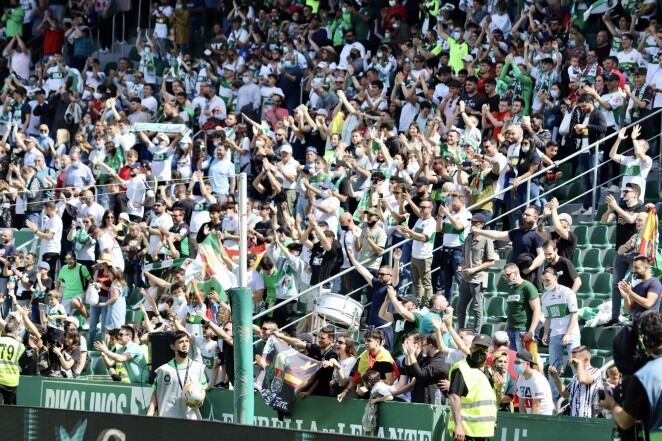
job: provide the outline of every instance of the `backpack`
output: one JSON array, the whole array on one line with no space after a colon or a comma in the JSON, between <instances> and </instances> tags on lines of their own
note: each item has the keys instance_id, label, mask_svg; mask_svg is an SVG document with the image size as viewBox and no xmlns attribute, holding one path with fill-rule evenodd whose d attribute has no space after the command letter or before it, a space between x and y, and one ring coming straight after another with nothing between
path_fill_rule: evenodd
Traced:
<instances>
[{"instance_id":1,"label":"backpack","mask_svg":"<svg viewBox=\"0 0 662 441\"><path fill-rule=\"evenodd\" d=\"M68 106L66 110L64 115L64 119L66 123L72 125L79 124L82 118L82 108L80 104L76 102L71 102Z\"/></svg>"}]
</instances>

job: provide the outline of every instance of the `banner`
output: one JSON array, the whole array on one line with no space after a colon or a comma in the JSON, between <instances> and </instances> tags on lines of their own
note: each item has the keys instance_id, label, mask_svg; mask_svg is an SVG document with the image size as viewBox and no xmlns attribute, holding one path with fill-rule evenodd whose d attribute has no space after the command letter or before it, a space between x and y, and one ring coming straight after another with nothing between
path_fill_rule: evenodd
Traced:
<instances>
[{"instance_id":1,"label":"banner","mask_svg":"<svg viewBox=\"0 0 662 441\"><path fill-rule=\"evenodd\" d=\"M263 353L269 365L266 369L261 389L261 393L265 403L277 411L287 414L292 412L296 398L295 389L310 379L321 367L321 363L299 352L278 338L271 336L267 341Z\"/></svg>"},{"instance_id":2,"label":"banner","mask_svg":"<svg viewBox=\"0 0 662 441\"><path fill-rule=\"evenodd\" d=\"M65 410L9 406L0 406L0 417L3 421L2 439L14 441L135 441L186 440L207 440L218 439L221 433L223 441L243 441L251 439L267 439L271 441L338 441L349 440L346 436L330 433L304 433L299 431L215 422L116 414L110 416L106 413L69 411ZM366 441L369 439L353 437L351 441Z\"/></svg>"},{"instance_id":3,"label":"banner","mask_svg":"<svg viewBox=\"0 0 662 441\"><path fill-rule=\"evenodd\" d=\"M237 287L237 280L235 275L229 270L223 261L221 255L221 247L218 236L210 233L198 247L197 256L185 270L184 280L187 285L194 279L202 282L197 286L207 294L212 288L226 299L225 291L233 287Z\"/></svg>"},{"instance_id":4,"label":"banner","mask_svg":"<svg viewBox=\"0 0 662 441\"><path fill-rule=\"evenodd\" d=\"M130 130L134 132L138 132L145 131L154 132L173 133L185 135L190 134L190 129L184 124L156 123L135 123L131 126Z\"/></svg>"},{"instance_id":5,"label":"banner","mask_svg":"<svg viewBox=\"0 0 662 441\"><path fill-rule=\"evenodd\" d=\"M145 414L151 395L151 389L140 385L70 379L49 379L42 377L27 377L23 376L18 387L17 399L20 406L43 407L84 411L95 409L107 409L116 416L132 414ZM364 435L361 421L365 404L364 400L349 400L339 403L333 398L310 396L300 401L291 414L279 419L277 412L256 396L254 426L333 433L357 436ZM524 415L498 412L497 427L493 441L556 441L560 439L592 441L612 441L613 421L604 419ZM446 430L450 410L445 406L391 402L379 404L375 437L408 441L452 441ZM200 409L204 420L233 423L233 391L213 388L207 395L204 406ZM153 421L167 421L155 417Z\"/></svg>"}]
</instances>

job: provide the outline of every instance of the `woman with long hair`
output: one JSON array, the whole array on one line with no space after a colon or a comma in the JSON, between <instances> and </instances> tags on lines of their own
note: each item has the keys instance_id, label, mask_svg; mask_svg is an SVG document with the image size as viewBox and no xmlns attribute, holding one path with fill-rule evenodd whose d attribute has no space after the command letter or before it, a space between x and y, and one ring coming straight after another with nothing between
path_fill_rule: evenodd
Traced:
<instances>
[{"instance_id":1,"label":"woman with long hair","mask_svg":"<svg viewBox=\"0 0 662 441\"><path fill-rule=\"evenodd\" d=\"M98 228L96 238L98 242L99 252L101 256L105 253L109 253L112 257L113 266L121 271L124 271L124 260L121 248L115 236L116 224L114 212L107 210L103 213L101 225Z\"/></svg>"},{"instance_id":2,"label":"woman with long hair","mask_svg":"<svg viewBox=\"0 0 662 441\"><path fill-rule=\"evenodd\" d=\"M97 332L97 325L101 324L101 332L105 334L108 309L105 304L110 299L110 289L113 280L111 274L113 262L112 257L108 252L102 255L95 266L95 271L93 277L93 282L98 292L100 302L96 305L91 305L89 313L89 340L92 345L95 340Z\"/></svg>"},{"instance_id":3,"label":"woman with long hair","mask_svg":"<svg viewBox=\"0 0 662 441\"><path fill-rule=\"evenodd\" d=\"M107 308L105 327L108 332L117 331L125 324L126 308L126 299L127 287L123 272L113 267L109 272L111 281L108 300L99 306Z\"/></svg>"},{"instance_id":4,"label":"woman with long hair","mask_svg":"<svg viewBox=\"0 0 662 441\"><path fill-rule=\"evenodd\" d=\"M357 354L355 342L349 336L339 335L335 343L335 351L339 359L332 359L323 362L323 367L334 367L330 387L332 396L337 396L347 385L350 379L350 373L356 362L356 354Z\"/></svg>"},{"instance_id":5,"label":"woman with long hair","mask_svg":"<svg viewBox=\"0 0 662 441\"><path fill-rule=\"evenodd\" d=\"M79 333L77 329L66 330L64 338L63 352L65 352L70 356L73 361L73 366L68 370L72 377L78 377L84 369L87 362L87 348L81 348L81 341Z\"/></svg>"}]
</instances>

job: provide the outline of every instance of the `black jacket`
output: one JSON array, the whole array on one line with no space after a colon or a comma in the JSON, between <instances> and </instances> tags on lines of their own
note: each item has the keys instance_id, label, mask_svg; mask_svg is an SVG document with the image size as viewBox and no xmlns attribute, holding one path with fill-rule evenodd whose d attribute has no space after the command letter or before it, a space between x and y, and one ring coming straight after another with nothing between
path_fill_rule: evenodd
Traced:
<instances>
[{"instance_id":1,"label":"black jacket","mask_svg":"<svg viewBox=\"0 0 662 441\"><path fill-rule=\"evenodd\" d=\"M604 114L596 109L595 109L589 114L588 125L588 141L589 145L594 143L604 138L608 129ZM577 143L577 148L581 148L581 137L575 132L574 127L575 124L583 124L585 116L578 107L574 112L570 129L570 135Z\"/></svg>"},{"instance_id":2,"label":"black jacket","mask_svg":"<svg viewBox=\"0 0 662 441\"><path fill-rule=\"evenodd\" d=\"M437 388L437 381L448 378L449 365L445 362L445 358L441 352L437 352L433 357L422 357L415 363L409 366L405 365L405 374L417 380L411 395L411 401L417 403L435 404L435 395Z\"/></svg>"}]
</instances>

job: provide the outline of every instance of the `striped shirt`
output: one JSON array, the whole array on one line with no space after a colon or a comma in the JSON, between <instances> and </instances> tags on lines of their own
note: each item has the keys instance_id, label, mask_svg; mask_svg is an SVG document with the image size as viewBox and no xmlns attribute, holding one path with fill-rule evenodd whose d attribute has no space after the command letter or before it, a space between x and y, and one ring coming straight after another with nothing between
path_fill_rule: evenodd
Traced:
<instances>
[{"instance_id":1,"label":"striped shirt","mask_svg":"<svg viewBox=\"0 0 662 441\"><path fill-rule=\"evenodd\" d=\"M576 374L568 385L567 389L569 394L570 402L570 415L574 417L592 417L597 416L595 406L599 400L597 391L603 388L602 383L600 380L601 376L599 368L588 366L587 373L593 378L594 382L588 385L580 383Z\"/></svg>"}]
</instances>

